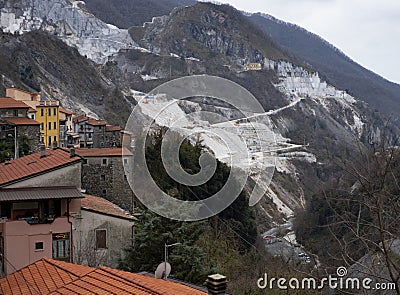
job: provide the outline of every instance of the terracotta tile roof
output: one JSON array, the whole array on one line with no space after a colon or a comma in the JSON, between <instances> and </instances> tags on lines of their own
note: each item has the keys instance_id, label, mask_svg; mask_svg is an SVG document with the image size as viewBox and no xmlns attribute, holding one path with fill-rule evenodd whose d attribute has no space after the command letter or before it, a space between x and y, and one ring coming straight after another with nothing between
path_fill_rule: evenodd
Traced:
<instances>
[{"instance_id":1,"label":"terracotta tile roof","mask_svg":"<svg viewBox=\"0 0 400 295\"><path fill-rule=\"evenodd\" d=\"M46 149L46 156L41 158L41 153L39 152L7 162L0 164L0 186L30 177L37 174L43 173L50 170L56 169L59 167L81 161L81 158L78 156L70 157L70 153L68 151L61 149Z\"/></svg>"},{"instance_id":2,"label":"terracotta tile roof","mask_svg":"<svg viewBox=\"0 0 400 295\"><path fill-rule=\"evenodd\" d=\"M27 109L31 108L28 105L21 101L16 100L12 98L6 97L8 98L0 98L0 109L18 109L22 108Z\"/></svg>"},{"instance_id":3,"label":"terracotta tile roof","mask_svg":"<svg viewBox=\"0 0 400 295\"><path fill-rule=\"evenodd\" d=\"M30 107L28 110L28 113L36 113L37 112L34 108Z\"/></svg>"},{"instance_id":4,"label":"terracotta tile roof","mask_svg":"<svg viewBox=\"0 0 400 295\"><path fill-rule=\"evenodd\" d=\"M72 118L73 122L78 122L78 123L86 121L90 119L90 118L85 115L81 114L76 116L75 116Z\"/></svg>"},{"instance_id":5,"label":"terracotta tile roof","mask_svg":"<svg viewBox=\"0 0 400 295\"><path fill-rule=\"evenodd\" d=\"M82 209L86 209L90 211L94 211L100 213L113 216L130 220L137 220L136 218L123 210L123 209L109 201L103 198L91 195L85 194L83 194L84 197L81 201L81 205Z\"/></svg>"},{"instance_id":6,"label":"terracotta tile roof","mask_svg":"<svg viewBox=\"0 0 400 295\"><path fill-rule=\"evenodd\" d=\"M106 131L120 131L123 129L119 126L109 125L106 125Z\"/></svg>"},{"instance_id":7,"label":"terracotta tile roof","mask_svg":"<svg viewBox=\"0 0 400 295\"><path fill-rule=\"evenodd\" d=\"M18 295L71 294L110 294L145 295L206 295L206 293L181 284L118 270L107 267L96 268L88 267L44 258L20 270L16 273L9 275L4 278L0 279L0 289L3 294Z\"/></svg>"},{"instance_id":8,"label":"terracotta tile roof","mask_svg":"<svg viewBox=\"0 0 400 295\"><path fill-rule=\"evenodd\" d=\"M102 126L106 125L106 122L103 120L98 120L91 118L88 120L88 124L94 126Z\"/></svg>"},{"instance_id":9,"label":"terracotta tile roof","mask_svg":"<svg viewBox=\"0 0 400 295\"><path fill-rule=\"evenodd\" d=\"M71 111L63 108L61 106L59 109L59 113L60 112L70 115L72 115L75 113Z\"/></svg>"},{"instance_id":10,"label":"terracotta tile roof","mask_svg":"<svg viewBox=\"0 0 400 295\"><path fill-rule=\"evenodd\" d=\"M4 278L0 279L0 289L2 294L21 295L29 295L48 294L77 279L85 275L94 270L95 269L85 266L77 265L45 258L40 260L23 268L17 272L9 275Z\"/></svg>"},{"instance_id":11,"label":"terracotta tile roof","mask_svg":"<svg viewBox=\"0 0 400 295\"><path fill-rule=\"evenodd\" d=\"M113 156L117 157L121 157L122 155L127 156L132 156L133 154L127 148L121 149L123 148L80 148L75 150L77 154L83 157L113 157Z\"/></svg>"},{"instance_id":12,"label":"terracotta tile roof","mask_svg":"<svg viewBox=\"0 0 400 295\"><path fill-rule=\"evenodd\" d=\"M40 123L32 119L24 117L14 117L10 118L2 118L6 121L16 125L40 125Z\"/></svg>"}]
</instances>

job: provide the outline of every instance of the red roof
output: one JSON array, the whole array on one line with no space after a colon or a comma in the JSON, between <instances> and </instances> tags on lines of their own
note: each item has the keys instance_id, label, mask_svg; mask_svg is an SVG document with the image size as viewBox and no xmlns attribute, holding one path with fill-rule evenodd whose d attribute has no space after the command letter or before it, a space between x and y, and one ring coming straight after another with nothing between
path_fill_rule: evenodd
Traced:
<instances>
[{"instance_id":1,"label":"red roof","mask_svg":"<svg viewBox=\"0 0 400 295\"><path fill-rule=\"evenodd\" d=\"M122 155L127 156L131 156L133 155L131 151L130 151L126 148L78 148L80 149L76 149L76 154L77 154L83 157L121 157Z\"/></svg>"},{"instance_id":2,"label":"red roof","mask_svg":"<svg viewBox=\"0 0 400 295\"><path fill-rule=\"evenodd\" d=\"M28 105L21 101L16 100L12 98L6 97L8 98L0 98L0 109L16 109L20 108L24 109L28 109L30 108Z\"/></svg>"},{"instance_id":3,"label":"red roof","mask_svg":"<svg viewBox=\"0 0 400 295\"><path fill-rule=\"evenodd\" d=\"M24 117L13 117L9 118L2 118L6 121L16 125L40 125L40 123L32 119Z\"/></svg>"},{"instance_id":4,"label":"red roof","mask_svg":"<svg viewBox=\"0 0 400 295\"><path fill-rule=\"evenodd\" d=\"M109 125L106 125L106 131L120 131L123 129L119 126Z\"/></svg>"},{"instance_id":5,"label":"red roof","mask_svg":"<svg viewBox=\"0 0 400 295\"><path fill-rule=\"evenodd\" d=\"M70 153L68 151L61 149L46 149L46 157L42 157L40 152L23 157L7 162L0 164L0 186L3 186L9 183L16 181L21 180L25 178L51 170L56 169L61 166L68 165L82 160L79 156L70 157Z\"/></svg>"},{"instance_id":6,"label":"red roof","mask_svg":"<svg viewBox=\"0 0 400 295\"><path fill-rule=\"evenodd\" d=\"M18 295L71 294L115 294L156 295L206 295L206 293L181 284L114 269L107 267L94 268L44 258L22 269L17 272L0 279L0 289L3 294Z\"/></svg>"},{"instance_id":7,"label":"red roof","mask_svg":"<svg viewBox=\"0 0 400 295\"><path fill-rule=\"evenodd\" d=\"M92 211L98 212L104 214L113 216L130 220L136 220L136 218L128 213L126 212L118 206L107 200L103 198L86 194L84 194L84 198L82 199L81 204L82 209L86 209Z\"/></svg>"},{"instance_id":8,"label":"red roof","mask_svg":"<svg viewBox=\"0 0 400 295\"><path fill-rule=\"evenodd\" d=\"M36 113L37 111L33 108L30 107L28 110L28 113Z\"/></svg>"},{"instance_id":9,"label":"red roof","mask_svg":"<svg viewBox=\"0 0 400 295\"><path fill-rule=\"evenodd\" d=\"M72 118L73 122L78 122L78 123L89 120L89 119L90 118L85 115L82 114L75 116Z\"/></svg>"},{"instance_id":10,"label":"red roof","mask_svg":"<svg viewBox=\"0 0 400 295\"><path fill-rule=\"evenodd\" d=\"M70 115L73 115L75 113L71 111L60 107L59 109L59 113L60 112Z\"/></svg>"},{"instance_id":11,"label":"red roof","mask_svg":"<svg viewBox=\"0 0 400 295\"><path fill-rule=\"evenodd\" d=\"M106 122L103 120L98 120L91 118L88 120L88 124L94 126L102 126L106 125Z\"/></svg>"}]
</instances>

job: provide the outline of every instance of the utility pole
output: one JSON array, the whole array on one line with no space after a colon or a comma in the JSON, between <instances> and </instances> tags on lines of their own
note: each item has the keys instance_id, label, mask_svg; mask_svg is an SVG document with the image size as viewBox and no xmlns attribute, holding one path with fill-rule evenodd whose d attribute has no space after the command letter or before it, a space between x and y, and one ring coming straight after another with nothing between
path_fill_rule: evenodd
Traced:
<instances>
[{"instance_id":1,"label":"utility pole","mask_svg":"<svg viewBox=\"0 0 400 295\"><path fill-rule=\"evenodd\" d=\"M17 127L15 124L14 129L14 159L17 159L19 154L18 151L17 135Z\"/></svg>"},{"instance_id":2,"label":"utility pole","mask_svg":"<svg viewBox=\"0 0 400 295\"><path fill-rule=\"evenodd\" d=\"M164 253L164 278L166 281L168 276L167 273L167 264L168 252L168 248L171 247L182 244L180 243L176 243L168 245L165 242Z\"/></svg>"}]
</instances>

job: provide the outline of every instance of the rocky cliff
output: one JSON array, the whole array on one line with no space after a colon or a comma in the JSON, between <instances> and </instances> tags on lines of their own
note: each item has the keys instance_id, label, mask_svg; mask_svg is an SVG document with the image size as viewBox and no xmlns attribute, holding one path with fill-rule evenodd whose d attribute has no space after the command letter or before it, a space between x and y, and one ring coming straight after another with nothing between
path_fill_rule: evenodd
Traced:
<instances>
[{"instance_id":1,"label":"rocky cliff","mask_svg":"<svg viewBox=\"0 0 400 295\"><path fill-rule=\"evenodd\" d=\"M83 1L55 0L32 0L4 1L0 1L0 25L3 32L15 34L21 34L35 30L42 30L57 36L69 45L77 48L82 55L99 63L104 63L110 55L117 53L120 49L131 47L136 45L130 37L127 30L120 29L112 25L107 24L98 19L87 10Z\"/></svg>"}]
</instances>

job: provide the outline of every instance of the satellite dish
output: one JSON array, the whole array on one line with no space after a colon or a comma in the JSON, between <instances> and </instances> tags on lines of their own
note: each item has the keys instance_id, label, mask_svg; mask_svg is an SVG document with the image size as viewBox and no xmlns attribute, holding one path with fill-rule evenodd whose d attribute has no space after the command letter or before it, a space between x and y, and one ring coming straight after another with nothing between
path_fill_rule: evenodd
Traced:
<instances>
[{"instance_id":1,"label":"satellite dish","mask_svg":"<svg viewBox=\"0 0 400 295\"><path fill-rule=\"evenodd\" d=\"M170 274L171 270L171 265L167 262L163 262L159 264L155 272L155 278L159 278L160 279L164 277L166 277Z\"/></svg>"}]
</instances>

